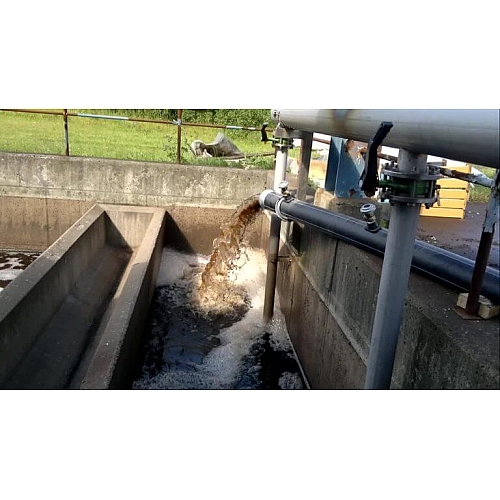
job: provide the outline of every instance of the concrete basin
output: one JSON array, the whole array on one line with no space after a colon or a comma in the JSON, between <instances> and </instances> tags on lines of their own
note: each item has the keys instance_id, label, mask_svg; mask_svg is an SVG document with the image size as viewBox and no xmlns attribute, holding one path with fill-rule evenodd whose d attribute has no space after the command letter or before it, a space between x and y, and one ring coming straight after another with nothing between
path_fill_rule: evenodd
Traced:
<instances>
[{"instance_id":1,"label":"concrete basin","mask_svg":"<svg viewBox=\"0 0 500 500\"><path fill-rule=\"evenodd\" d=\"M39 258L5 288L0 296L0 388L21 389L44 389L83 388L89 389L126 388L130 386L135 366L135 349L139 346L153 291L163 246L165 210L161 208L105 205L95 205L46 250Z\"/></svg>"}]
</instances>

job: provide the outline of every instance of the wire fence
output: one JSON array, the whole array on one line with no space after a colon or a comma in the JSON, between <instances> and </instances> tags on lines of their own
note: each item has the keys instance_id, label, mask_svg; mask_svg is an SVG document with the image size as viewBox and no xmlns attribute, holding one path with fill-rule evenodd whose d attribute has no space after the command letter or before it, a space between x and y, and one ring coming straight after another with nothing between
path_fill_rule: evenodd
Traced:
<instances>
[{"instance_id":1,"label":"wire fence","mask_svg":"<svg viewBox=\"0 0 500 500\"><path fill-rule=\"evenodd\" d=\"M186 122L182 120L183 110L177 110L177 118L172 120L166 120L125 116L76 112L67 109L57 110L11 109L0 109L1 112L20 114L42 115L49 117L61 116L64 135L63 154L67 156L95 156L91 154L80 154L83 149L81 134L84 134L83 128L72 119L89 119L96 120L133 123L147 128L141 130L141 136L133 137L133 140L142 141L145 148L150 147L158 147L159 133L158 126L167 133L162 136L163 143L162 148L165 152L169 148L169 153L163 155L179 164L190 163L189 158L191 154L193 161L198 162L190 147L189 139L182 132L188 128L198 129L201 138L206 138L212 129L225 130L227 134L242 132L253 136L250 140L241 135L236 137L243 141L247 150L251 146L255 151L243 153L243 157L270 157L275 155L269 144L263 144L260 139L259 133L263 129L270 132L264 125L254 127L244 126ZM132 135L127 135L123 129L114 128L112 129L93 126L91 133L88 126L85 131L89 137L85 140L88 152L93 150L89 145L93 141L96 146L95 151L104 151L111 150L113 143L127 142L127 137L132 142ZM147 159L137 151L137 159ZM15 134L22 135L23 130L22 126ZM191 140L195 137L193 133L188 133ZM127 152L127 159L132 159L131 154ZM170 151L175 148L175 157ZM99 144L105 143L103 147L99 149ZM26 147L30 147L30 143L26 141ZM272 159L268 158L268 163L272 163ZM157 126L153 132L152 126ZM52 134L57 129L52 128ZM37 151L22 151L26 152L39 152Z\"/></svg>"}]
</instances>

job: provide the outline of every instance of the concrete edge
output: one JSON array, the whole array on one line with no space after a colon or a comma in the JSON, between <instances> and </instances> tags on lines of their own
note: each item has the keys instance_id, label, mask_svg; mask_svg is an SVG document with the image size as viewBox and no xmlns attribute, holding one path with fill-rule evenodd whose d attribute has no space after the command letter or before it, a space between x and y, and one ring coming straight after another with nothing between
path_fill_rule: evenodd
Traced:
<instances>
[{"instance_id":1,"label":"concrete edge","mask_svg":"<svg viewBox=\"0 0 500 500\"><path fill-rule=\"evenodd\" d=\"M76 222L55 242L3 290L0 299L0 344L2 348L0 352L0 387L4 383L23 357L33 346L50 317L60 306L68 292L84 271L88 260L92 258L94 251L105 243L104 212L100 207L94 206L81 218ZM53 288L54 283L58 284Z\"/></svg>"},{"instance_id":2,"label":"concrete edge","mask_svg":"<svg viewBox=\"0 0 500 500\"><path fill-rule=\"evenodd\" d=\"M68 229L52 244L29 266L24 270L21 276L15 278L2 292L0 304L0 323L5 319L18 304L28 296L37 285L60 261L61 257L73 247L79 239L98 219L104 215L104 210L97 205L95 205L90 209Z\"/></svg>"},{"instance_id":3,"label":"concrete edge","mask_svg":"<svg viewBox=\"0 0 500 500\"><path fill-rule=\"evenodd\" d=\"M110 389L125 388L135 361L124 348L126 344L134 344L140 339L149 308L161 257L161 250L163 246L163 234L165 223L165 209L159 208L143 208L142 212L154 213L142 243L131 259L120 284L111 302L112 312L100 339L87 371L79 389ZM110 205L110 211L116 208Z\"/></svg>"}]
</instances>

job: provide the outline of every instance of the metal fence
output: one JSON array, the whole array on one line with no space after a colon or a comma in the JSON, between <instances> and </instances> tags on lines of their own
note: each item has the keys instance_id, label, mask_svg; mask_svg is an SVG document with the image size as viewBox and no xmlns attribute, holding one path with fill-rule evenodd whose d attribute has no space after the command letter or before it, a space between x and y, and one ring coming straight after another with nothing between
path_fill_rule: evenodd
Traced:
<instances>
[{"instance_id":1,"label":"metal fence","mask_svg":"<svg viewBox=\"0 0 500 500\"><path fill-rule=\"evenodd\" d=\"M177 127L177 136L176 153L177 163L182 164L181 149L182 127L192 127L209 128L231 130L237 130L255 132L261 132L262 127L254 127L231 125L224 125L200 123L186 122L182 122L182 109L177 110L177 119L171 121L154 119L130 117L126 116L104 115L84 113L78 113L70 112L66 109L59 111L24 109L0 109L0 111L19 113L27 113L45 115L53 115L62 116L63 120L65 145L65 155L70 157L70 138L68 124L68 117L74 117L96 119L122 121L157 124ZM274 153L262 153L258 156L269 156L274 155ZM271 132L268 128L265 132Z\"/></svg>"}]
</instances>

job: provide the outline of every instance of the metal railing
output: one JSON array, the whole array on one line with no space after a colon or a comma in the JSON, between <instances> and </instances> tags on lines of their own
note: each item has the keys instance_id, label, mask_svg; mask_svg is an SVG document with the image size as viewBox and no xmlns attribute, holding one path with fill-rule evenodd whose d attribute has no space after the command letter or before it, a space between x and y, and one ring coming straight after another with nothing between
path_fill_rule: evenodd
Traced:
<instances>
[{"instance_id":1,"label":"metal railing","mask_svg":"<svg viewBox=\"0 0 500 500\"><path fill-rule=\"evenodd\" d=\"M59 111L24 109L0 109L0 111L8 112L63 116L65 147L65 155L70 157L70 145L69 136L68 117L72 117L111 120L168 125L177 127L177 150L176 155L178 164L182 164L181 151L182 127L193 127L248 131L255 132L260 132L263 127L254 127L230 125L208 124L204 123L186 122L182 122L182 109L177 110L177 120L163 120L131 117L127 116L103 115L95 114L70 112L66 109ZM257 156L275 155L273 153L262 153ZM271 129L266 129L266 132L271 132Z\"/></svg>"}]
</instances>

